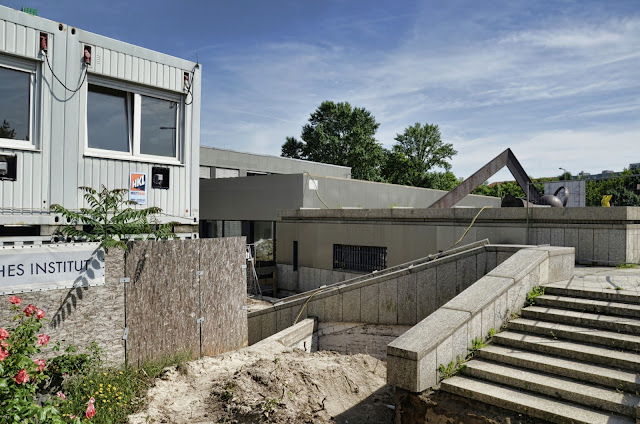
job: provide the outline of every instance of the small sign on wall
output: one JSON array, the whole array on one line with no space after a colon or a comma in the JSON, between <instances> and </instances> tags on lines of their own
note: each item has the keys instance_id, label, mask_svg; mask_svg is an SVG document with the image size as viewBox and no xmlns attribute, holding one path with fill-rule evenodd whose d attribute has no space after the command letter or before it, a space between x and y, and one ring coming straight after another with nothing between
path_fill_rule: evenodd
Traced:
<instances>
[{"instance_id":1,"label":"small sign on wall","mask_svg":"<svg viewBox=\"0 0 640 424\"><path fill-rule=\"evenodd\" d=\"M147 173L130 172L129 196L129 200L135 202L140 205L147 205Z\"/></svg>"},{"instance_id":2,"label":"small sign on wall","mask_svg":"<svg viewBox=\"0 0 640 424\"><path fill-rule=\"evenodd\" d=\"M98 248L98 243L80 243L76 244L56 244L41 246L5 246L0 249L0 294L8 294L44 290L100 285L104 285L105 281L104 263L105 263L104 251Z\"/></svg>"}]
</instances>

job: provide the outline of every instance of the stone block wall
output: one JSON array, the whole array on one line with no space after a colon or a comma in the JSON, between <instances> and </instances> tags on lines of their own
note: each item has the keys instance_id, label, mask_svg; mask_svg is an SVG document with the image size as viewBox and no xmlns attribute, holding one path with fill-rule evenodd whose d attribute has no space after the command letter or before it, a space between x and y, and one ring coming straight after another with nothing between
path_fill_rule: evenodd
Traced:
<instances>
[{"instance_id":1,"label":"stone block wall","mask_svg":"<svg viewBox=\"0 0 640 424\"><path fill-rule=\"evenodd\" d=\"M124 262L124 252L112 248L105 256L105 286L82 287L22 293L18 295L22 300L24 305L31 303L45 310L45 318L49 319L41 331L51 336L52 342L60 342L63 346L74 345L81 350L96 341L104 353L103 358L108 365L122 364L125 359L125 347L122 338L125 325L124 296L124 285L118 280L123 276ZM2 295L0 299L0 327L13 327L13 315L9 307L9 295Z\"/></svg>"},{"instance_id":2,"label":"stone block wall","mask_svg":"<svg viewBox=\"0 0 640 424\"><path fill-rule=\"evenodd\" d=\"M572 275L575 258L574 248L544 246L522 249L490 271L463 292L449 300L433 313L388 345L387 350L387 377L388 383L413 392L421 392L437 384L440 378L437 371L440 364L446 365L460 357L464 358L472 345L472 341L477 338L484 340L492 328L498 330L506 323L511 313L518 313L524 304L528 292L535 286L551 282L568 280ZM500 252L495 252L499 263Z\"/></svg>"},{"instance_id":3,"label":"stone block wall","mask_svg":"<svg viewBox=\"0 0 640 424\"><path fill-rule=\"evenodd\" d=\"M312 291L287 298L271 307L248 313L249 337L249 344L253 344L292 325L298 318L315 317L321 322L346 322L371 324L412 326L425 318L523 247L514 245L489 245L481 244L468 250L461 249L456 253L434 260L422 259L332 285L320 290Z\"/></svg>"}]
</instances>

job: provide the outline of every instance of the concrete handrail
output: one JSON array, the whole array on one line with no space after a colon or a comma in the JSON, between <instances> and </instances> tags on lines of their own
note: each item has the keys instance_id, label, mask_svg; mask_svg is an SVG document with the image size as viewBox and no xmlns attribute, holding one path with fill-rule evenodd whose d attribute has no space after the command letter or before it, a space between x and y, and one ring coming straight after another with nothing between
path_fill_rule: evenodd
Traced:
<instances>
[{"instance_id":1,"label":"concrete handrail","mask_svg":"<svg viewBox=\"0 0 640 424\"><path fill-rule=\"evenodd\" d=\"M519 250L512 256L387 346L387 379L388 383L413 392L421 392L438 383L439 379L437 368L440 364L447 365L458 357L465 358L475 338L485 339L491 328L498 330L506 323L512 313L518 313L525 303L527 293L535 286L558 281L568 280L572 275L575 258L575 248L544 246Z\"/></svg>"}]
</instances>

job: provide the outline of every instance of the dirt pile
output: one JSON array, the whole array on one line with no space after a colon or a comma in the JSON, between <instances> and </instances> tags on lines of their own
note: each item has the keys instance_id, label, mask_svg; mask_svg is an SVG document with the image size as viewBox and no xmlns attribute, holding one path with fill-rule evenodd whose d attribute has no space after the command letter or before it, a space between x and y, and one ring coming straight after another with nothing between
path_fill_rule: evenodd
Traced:
<instances>
[{"instance_id":1,"label":"dirt pile","mask_svg":"<svg viewBox=\"0 0 640 424\"><path fill-rule=\"evenodd\" d=\"M345 356L332 352L318 352L310 354L300 350L288 349L277 343L270 343L188 363L180 371L172 370L147 393L148 406L145 411L130 417L130 423L147 423L152 419L159 423L338 423L392 423L394 412L387 406L393 404L392 388L386 387L386 364L368 355Z\"/></svg>"}]
</instances>

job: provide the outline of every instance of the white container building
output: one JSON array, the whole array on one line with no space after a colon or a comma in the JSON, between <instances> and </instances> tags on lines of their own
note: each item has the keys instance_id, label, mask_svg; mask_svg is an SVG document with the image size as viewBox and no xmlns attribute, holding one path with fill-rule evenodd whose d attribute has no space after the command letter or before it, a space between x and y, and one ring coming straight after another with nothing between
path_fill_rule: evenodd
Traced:
<instances>
[{"instance_id":1,"label":"white container building","mask_svg":"<svg viewBox=\"0 0 640 424\"><path fill-rule=\"evenodd\" d=\"M132 181L145 182L139 198L147 200L142 207L157 206L163 209L159 222L179 222L176 230L182 238L197 237L199 184L199 160L201 68L195 63L139 47L15 10L0 6L0 240L4 242L39 242L48 240L62 218L50 212L50 205L56 203L74 211L85 206L81 186L131 189Z\"/></svg>"}]
</instances>

